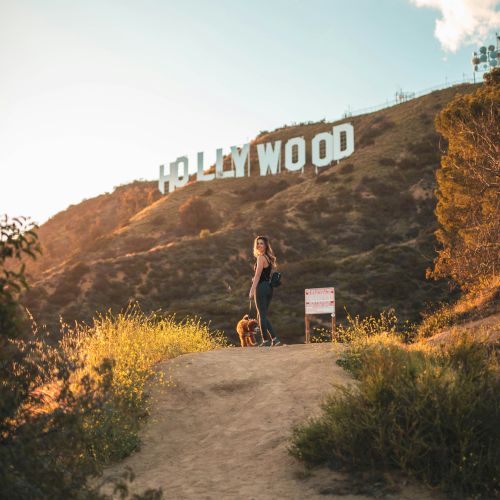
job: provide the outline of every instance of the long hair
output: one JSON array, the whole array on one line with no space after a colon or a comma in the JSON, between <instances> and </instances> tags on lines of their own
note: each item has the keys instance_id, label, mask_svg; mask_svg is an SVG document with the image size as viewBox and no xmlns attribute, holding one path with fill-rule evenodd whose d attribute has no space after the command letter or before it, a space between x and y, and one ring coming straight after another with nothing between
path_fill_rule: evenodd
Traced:
<instances>
[{"instance_id":1,"label":"long hair","mask_svg":"<svg viewBox=\"0 0 500 500\"><path fill-rule=\"evenodd\" d=\"M262 236L257 236L254 241L253 249L254 257L257 258L259 254L257 247L257 243L259 239L264 241L265 247L265 255L267 255L270 260L272 268L276 268L277 265L275 256L268 237L264 236L260 235Z\"/></svg>"}]
</instances>

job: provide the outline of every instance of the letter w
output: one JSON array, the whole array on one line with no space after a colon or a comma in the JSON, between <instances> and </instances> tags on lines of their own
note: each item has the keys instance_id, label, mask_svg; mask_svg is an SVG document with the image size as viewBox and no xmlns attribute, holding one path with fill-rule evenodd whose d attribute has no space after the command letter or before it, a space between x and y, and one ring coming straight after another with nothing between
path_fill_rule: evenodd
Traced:
<instances>
[{"instance_id":1,"label":"letter w","mask_svg":"<svg viewBox=\"0 0 500 500\"><path fill-rule=\"evenodd\" d=\"M262 176L266 176L269 169L273 176L278 172L278 168L280 164L281 140L277 140L279 141L275 141L274 146L270 143L260 144L257 145L258 156L259 160L260 174Z\"/></svg>"}]
</instances>

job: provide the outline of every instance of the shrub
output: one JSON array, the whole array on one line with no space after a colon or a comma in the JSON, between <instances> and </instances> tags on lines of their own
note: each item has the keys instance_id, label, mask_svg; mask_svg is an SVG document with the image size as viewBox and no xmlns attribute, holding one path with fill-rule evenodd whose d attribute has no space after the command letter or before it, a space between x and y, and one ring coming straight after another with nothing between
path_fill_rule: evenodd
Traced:
<instances>
[{"instance_id":1,"label":"shrub","mask_svg":"<svg viewBox=\"0 0 500 500\"><path fill-rule=\"evenodd\" d=\"M456 314L454 314L451 306L447 304L444 304L433 312L429 313L425 313L423 319L418 328L418 333L419 337L424 338L433 336L436 333L447 327L452 325L456 319Z\"/></svg>"},{"instance_id":2,"label":"shrub","mask_svg":"<svg viewBox=\"0 0 500 500\"><path fill-rule=\"evenodd\" d=\"M133 236L128 236L123 245L122 250L127 253L133 253L145 251L149 250L157 241L155 237Z\"/></svg>"},{"instance_id":3,"label":"shrub","mask_svg":"<svg viewBox=\"0 0 500 500\"><path fill-rule=\"evenodd\" d=\"M233 191L238 195L242 201L247 201L245 202L262 200L266 201L279 192L288 188L288 183L283 179L278 181L274 181L268 178L266 184L253 184L247 187Z\"/></svg>"},{"instance_id":4,"label":"shrub","mask_svg":"<svg viewBox=\"0 0 500 500\"><path fill-rule=\"evenodd\" d=\"M62 306L67 304L73 300L77 299L78 295L80 292L79 286L69 283L63 279L58 284L54 291L49 298L50 303L54 304L57 306Z\"/></svg>"},{"instance_id":5,"label":"shrub","mask_svg":"<svg viewBox=\"0 0 500 500\"><path fill-rule=\"evenodd\" d=\"M322 174L318 174L315 179L315 183L319 184L331 181L335 179L335 176L328 175Z\"/></svg>"},{"instance_id":6,"label":"shrub","mask_svg":"<svg viewBox=\"0 0 500 500\"><path fill-rule=\"evenodd\" d=\"M386 131L394 127L395 125L394 121L389 120L382 116L379 116L374 118L367 128L361 134L358 144L361 147L363 147L374 144L376 138L382 135Z\"/></svg>"},{"instance_id":7,"label":"shrub","mask_svg":"<svg viewBox=\"0 0 500 500\"><path fill-rule=\"evenodd\" d=\"M90 374L80 378L73 377L78 366L65 356L63 352L50 346L46 339L36 330L29 335L18 301L21 290L27 287L23 263L17 271L8 270L5 263L9 257L20 261L25 254L34 257L39 248L36 226L23 217L10 220L5 216L0 222L0 453L0 498L16 499L33 498L103 498L86 485L87 475L98 473L99 467L86 452L87 441L83 419L92 412L98 412L106 396L110 380L109 364L105 362L98 367L101 383L96 383ZM71 377L78 383L76 388L71 382Z\"/></svg>"},{"instance_id":8,"label":"shrub","mask_svg":"<svg viewBox=\"0 0 500 500\"><path fill-rule=\"evenodd\" d=\"M363 176L357 190L361 190L366 189L370 190L374 195L379 196L391 196L395 194L395 189L393 185L391 185L388 179L384 180L371 176Z\"/></svg>"},{"instance_id":9,"label":"shrub","mask_svg":"<svg viewBox=\"0 0 500 500\"><path fill-rule=\"evenodd\" d=\"M411 158L406 157L401 159L400 159L397 164L397 165L400 169L405 170L416 169L418 166L415 160Z\"/></svg>"},{"instance_id":10,"label":"shrub","mask_svg":"<svg viewBox=\"0 0 500 500\"><path fill-rule=\"evenodd\" d=\"M310 220L310 225L316 229L326 233L330 231L337 230L339 226L345 223L347 219L345 214L339 211L323 215L319 214Z\"/></svg>"},{"instance_id":11,"label":"shrub","mask_svg":"<svg viewBox=\"0 0 500 500\"><path fill-rule=\"evenodd\" d=\"M336 329L336 333L335 340L342 342L352 342L358 339L363 339L383 333L393 335L397 335L398 329L398 320L393 309L381 312L378 317L374 316L367 316L362 319L357 315L353 317L346 311L347 325L339 325ZM409 328L408 323L402 326L405 331Z\"/></svg>"},{"instance_id":12,"label":"shrub","mask_svg":"<svg viewBox=\"0 0 500 500\"><path fill-rule=\"evenodd\" d=\"M354 170L354 164L350 163L346 163L348 164L342 165L339 169L339 173L344 174L352 173Z\"/></svg>"},{"instance_id":13,"label":"shrub","mask_svg":"<svg viewBox=\"0 0 500 500\"><path fill-rule=\"evenodd\" d=\"M431 124L432 120L431 118L426 112L422 111L419 115L419 117L422 123L423 123L426 125Z\"/></svg>"},{"instance_id":14,"label":"shrub","mask_svg":"<svg viewBox=\"0 0 500 500\"><path fill-rule=\"evenodd\" d=\"M186 202L179 207L179 220L182 230L190 234L198 233L203 229L208 229L212 231L216 230L220 224L220 218L213 209L211 203L198 196L191 196Z\"/></svg>"},{"instance_id":15,"label":"shrub","mask_svg":"<svg viewBox=\"0 0 500 500\"><path fill-rule=\"evenodd\" d=\"M383 166L392 166L396 165L396 161L392 158L388 157L384 157L379 159L379 164Z\"/></svg>"},{"instance_id":16,"label":"shrub","mask_svg":"<svg viewBox=\"0 0 500 500\"><path fill-rule=\"evenodd\" d=\"M152 218L151 222L153 226L162 226L168 222L168 216L165 214L159 214Z\"/></svg>"},{"instance_id":17,"label":"shrub","mask_svg":"<svg viewBox=\"0 0 500 500\"><path fill-rule=\"evenodd\" d=\"M439 162L440 144L439 137L436 133L428 134L419 141L407 144L407 150L417 158L419 164L426 164L431 163L436 164Z\"/></svg>"},{"instance_id":18,"label":"shrub","mask_svg":"<svg viewBox=\"0 0 500 500\"><path fill-rule=\"evenodd\" d=\"M380 334L373 337L366 337L355 343L344 358L342 363L360 380L357 386L341 387L324 402L322 415L294 428L290 449L292 455L308 464L326 463L334 467L389 470L397 468L433 487L438 487L456 497L463 498L471 495L492 497L500 493L498 466L500 455L498 424L500 417L500 380L497 373L498 363L495 354L482 345L464 337L446 350L419 346L404 347L394 335Z\"/></svg>"},{"instance_id":19,"label":"shrub","mask_svg":"<svg viewBox=\"0 0 500 500\"><path fill-rule=\"evenodd\" d=\"M315 199L306 199L297 204L298 209L305 213L314 214L319 214L322 212L328 212L330 208L330 203L328 199L324 196L320 196Z\"/></svg>"},{"instance_id":20,"label":"shrub","mask_svg":"<svg viewBox=\"0 0 500 500\"><path fill-rule=\"evenodd\" d=\"M66 280L72 284L77 285L86 274L90 272L90 267L83 262L79 262L73 266L73 267L66 271L65 276Z\"/></svg>"}]
</instances>

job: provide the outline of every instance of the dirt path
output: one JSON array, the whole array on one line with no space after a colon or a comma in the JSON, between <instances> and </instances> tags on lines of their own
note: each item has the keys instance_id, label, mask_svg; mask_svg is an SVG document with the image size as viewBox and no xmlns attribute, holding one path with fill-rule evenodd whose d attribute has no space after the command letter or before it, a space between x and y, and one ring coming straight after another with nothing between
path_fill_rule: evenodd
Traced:
<instances>
[{"instance_id":1,"label":"dirt path","mask_svg":"<svg viewBox=\"0 0 500 500\"><path fill-rule=\"evenodd\" d=\"M166 499L325 499L325 492L347 480L344 476L321 468L307 475L304 467L288 454L287 446L291 428L306 417L319 412L320 403L325 393L331 392L333 383L344 384L353 383L348 374L335 364L337 356L330 344L311 344L264 348L235 348L185 355L159 365L166 375L172 377L173 387L155 387L153 412L143 432L141 450L107 471L107 475L117 474L128 464L135 471L134 491L162 487ZM420 490L400 492L393 498L425 498ZM359 499L368 497L347 494L342 499Z\"/></svg>"}]
</instances>

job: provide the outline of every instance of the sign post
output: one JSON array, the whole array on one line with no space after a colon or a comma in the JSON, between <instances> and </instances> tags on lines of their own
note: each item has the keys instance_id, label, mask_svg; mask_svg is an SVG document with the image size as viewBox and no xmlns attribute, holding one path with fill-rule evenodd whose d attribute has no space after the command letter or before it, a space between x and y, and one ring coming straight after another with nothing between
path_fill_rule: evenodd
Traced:
<instances>
[{"instance_id":1,"label":"sign post","mask_svg":"<svg viewBox=\"0 0 500 500\"><path fill-rule=\"evenodd\" d=\"M332 343L334 338L336 318L335 315L335 291L333 287L328 287L326 288L319 288L305 289L305 343L310 343L310 316L314 314L330 314L332 323Z\"/></svg>"}]
</instances>

